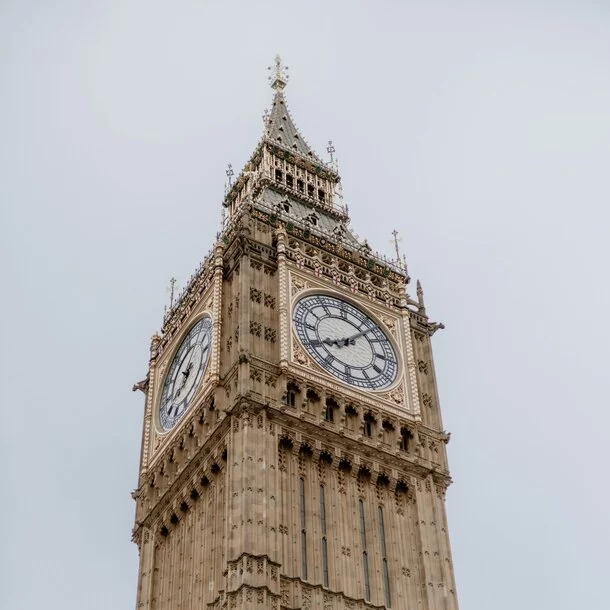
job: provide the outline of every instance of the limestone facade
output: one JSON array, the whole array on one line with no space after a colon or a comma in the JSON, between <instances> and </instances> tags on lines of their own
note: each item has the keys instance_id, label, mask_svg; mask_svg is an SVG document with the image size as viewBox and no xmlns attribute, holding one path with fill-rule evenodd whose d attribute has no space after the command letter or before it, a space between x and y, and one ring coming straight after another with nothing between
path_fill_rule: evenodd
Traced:
<instances>
[{"instance_id":1,"label":"limestone facade","mask_svg":"<svg viewBox=\"0 0 610 610\"><path fill-rule=\"evenodd\" d=\"M245 168L225 197L226 220L215 245L165 318L162 331L152 339L147 383L137 385L146 395L134 538L141 554L136 608L146 610L304 609L347 610L377 608L455 610L457 603L444 500L450 480L445 449L450 435L443 430L430 339L440 325L429 322L420 288L416 300L407 295L407 267L377 256L349 232L347 209L337 203L340 181L335 168L310 155L284 104L282 72L277 68L273 109L267 117L265 134ZM401 365L395 384L383 391L365 391L341 382L312 361L294 332L291 314L296 300L309 293L335 294L356 305L378 323L394 344ZM213 347L200 387L181 420L167 433L158 424L159 399L165 376L182 337L205 311L213 320Z\"/></svg>"}]
</instances>

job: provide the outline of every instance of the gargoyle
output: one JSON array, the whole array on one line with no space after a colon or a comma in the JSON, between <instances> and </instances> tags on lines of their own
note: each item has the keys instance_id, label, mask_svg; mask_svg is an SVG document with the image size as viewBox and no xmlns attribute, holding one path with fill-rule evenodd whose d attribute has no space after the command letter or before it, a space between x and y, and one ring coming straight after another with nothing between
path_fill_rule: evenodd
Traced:
<instances>
[{"instance_id":1,"label":"gargoyle","mask_svg":"<svg viewBox=\"0 0 610 610\"><path fill-rule=\"evenodd\" d=\"M146 378L136 383L132 386L132 391L135 391L134 392L138 390L142 391L143 393L147 393L148 388L149 384L149 374L147 374Z\"/></svg>"}]
</instances>

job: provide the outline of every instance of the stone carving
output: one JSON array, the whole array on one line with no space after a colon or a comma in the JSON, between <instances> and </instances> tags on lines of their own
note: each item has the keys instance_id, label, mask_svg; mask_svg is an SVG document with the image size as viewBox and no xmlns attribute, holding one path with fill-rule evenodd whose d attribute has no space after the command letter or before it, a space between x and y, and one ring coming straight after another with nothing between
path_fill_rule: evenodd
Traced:
<instances>
[{"instance_id":1,"label":"stone carving","mask_svg":"<svg viewBox=\"0 0 610 610\"><path fill-rule=\"evenodd\" d=\"M250 287L250 300L257 303L261 303L262 296L262 292L256 288L254 287Z\"/></svg>"},{"instance_id":2,"label":"stone carving","mask_svg":"<svg viewBox=\"0 0 610 610\"><path fill-rule=\"evenodd\" d=\"M398 405L404 405L404 391L401 383L398 387L391 391L388 395L393 402Z\"/></svg>"},{"instance_id":3,"label":"stone carving","mask_svg":"<svg viewBox=\"0 0 610 610\"><path fill-rule=\"evenodd\" d=\"M280 589L281 603L284 605L288 605L289 601L290 601L289 596L289 587L288 583L282 580L280 585Z\"/></svg>"},{"instance_id":4,"label":"stone carving","mask_svg":"<svg viewBox=\"0 0 610 610\"><path fill-rule=\"evenodd\" d=\"M150 354L150 358L152 359L156 358L159 352L160 345L161 341L161 337L158 334L154 334L151 339Z\"/></svg>"},{"instance_id":5,"label":"stone carving","mask_svg":"<svg viewBox=\"0 0 610 610\"><path fill-rule=\"evenodd\" d=\"M299 278L292 278L291 291L293 296L306 289L310 287L309 283Z\"/></svg>"},{"instance_id":6,"label":"stone carving","mask_svg":"<svg viewBox=\"0 0 610 610\"><path fill-rule=\"evenodd\" d=\"M261 323L260 323L256 321L250 321L250 334L252 334L255 336L260 337L261 335L262 327Z\"/></svg>"},{"instance_id":7,"label":"stone carving","mask_svg":"<svg viewBox=\"0 0 610 610\"><path fill-rule=\"evenodd\" d=\"M295 344L293 347L293 357L296 362L304 366L309 366L310 364L309 359L301 347Z\"/></svg>"},{"instance_id":8,"label":"stone carving","mask_svg":"<svg viewBox=\"0 0 610 610\"><path fill-rule=\"evenodd\" d=\"M324 592L323 600L324 606L324 610L332 610L332 606L333 606L332 602L332 598L329 594L325 593Z\"/></svg>"},{"instance_id":9,"label":"stone carving","mask_svg":"<svg viewBox=\"0 0 610 610\"><path fill-rule=\"evenodd\" d=\"M382 320L383 322L390 331L394 331L395 329L395 321L394 319L387 316L382 316Z\"/></svg>"},{"instance_id":10,"label":"stone carving","mask_svg":"<svg viewBox=\"0 0 610 610\"><path fill-rule=\"evenodd\" d=\"M418 369L420 373L427 374L428 372L428 364L427 362L423 360L419 360L418 363Z\"/></svg>"},{"instance_id":11,"label":"stone carving","mask_svg":"<svg viewBox=\"0 0 610 610\"><path fill-rule=\"evenodd\" d=\"M264 332L264 339L272 343L275 343L276 339L276 330L268 327L265 327Z\"/></svg>"},{"instance_id":12,"label":"stone carving","mask_svg":"<svg viewBox=\"0 0 610 610\"><path fill-rule=\"evenodd\" d=\"M136 392L135 391L139 390L146 394L148 390L150 377L149 378L149 374L147 374L145 378L145 379L135 383L132 387L132 391Z\"/></svg>"}]
</instances>

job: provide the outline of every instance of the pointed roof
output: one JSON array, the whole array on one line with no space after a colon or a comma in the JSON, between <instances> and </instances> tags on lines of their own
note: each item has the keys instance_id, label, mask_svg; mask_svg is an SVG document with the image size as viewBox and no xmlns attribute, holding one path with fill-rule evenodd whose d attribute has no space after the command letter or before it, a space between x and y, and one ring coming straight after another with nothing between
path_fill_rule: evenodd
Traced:
<instances>
[{"instance_id":1,"label":"pointed roof","mask_svg":"<svg viewBox=\"0 0 610 610\"><path fill-rule=\"evenodd\" d=\"M327 164L322 161L313 151L299 132L291 116L286 103L283 91L288 81L287 67L282 65L279 55L275 59L274 74L270 78L272 88L275 92L270 112L265 115L265 139L297 153L328 170Z\"/></svg>"}]
</instances>

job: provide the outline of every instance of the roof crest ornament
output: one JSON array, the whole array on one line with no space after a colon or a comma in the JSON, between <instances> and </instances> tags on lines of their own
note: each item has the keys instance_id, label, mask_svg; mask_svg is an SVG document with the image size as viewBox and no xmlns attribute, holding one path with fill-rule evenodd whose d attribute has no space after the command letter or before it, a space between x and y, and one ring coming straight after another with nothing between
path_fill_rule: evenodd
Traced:
<instances>
[{"instance_id":1,"label":"roof crest ornament","mask_svg":"<svg viewBox=\"0 0 610 610\"><path fill-rule=\"evenodd\" d=\"M274 70L273 74L269 76L269 80L271 83L271 88L276 91L280 91L284 89L287 84L289 78L288 71L289 68L281 63L281 58L278 53L275 58L275 67L269 66L267 70Z\"/></svg>"}]
</instances>

